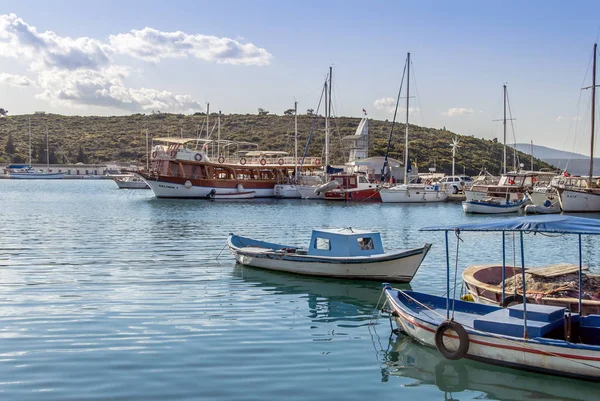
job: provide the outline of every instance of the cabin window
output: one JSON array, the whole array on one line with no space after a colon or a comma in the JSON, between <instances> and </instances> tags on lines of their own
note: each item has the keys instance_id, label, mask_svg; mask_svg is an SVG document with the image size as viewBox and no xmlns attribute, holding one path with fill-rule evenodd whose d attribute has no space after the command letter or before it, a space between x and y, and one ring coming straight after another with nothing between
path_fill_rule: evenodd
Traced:
<instances>
[{"instance_id":1,"label":"cabin window","mask_svg":"<svg viewBox=\"0 0 600 401\"><path fill-rule=\"evenodd\" d=\"M330 250L331 248L330 244L330 240L326 238L316 238L315 243L315 248L318 250Z\"/></svg>"},{"instance_id":2,"label":"cabin window","mask_svg":"<svg viewBox=\"0 0 600 401\"><path fill-rule=\"evenodd\" d=\"M367 184L369 183L367 179L365 179L367 178L363 176L359 176L359 183L367 183Z\"/></svg>"},{"instance_id":3,"label":"cabin window","mask_svg":"<svg viewBox=\"0 0 600 401\"><path fill-rule=\"evenodd\" d=\"M349 181L350 183L350 185L355 186L356 184L356 179L353 177L351 177Z\"/></svg>"},{"instance_id":4,"label":"cabin window","mask_svg":"<svg viewBox=\"0 0 600 401\"><path fill-rule=\"evenodd\" d=\"M372 250L374 247L372 238L368 237L363 237L361 238L357 238L358 244L360 249L363 250Z\"/></svg>"}]
</instances>

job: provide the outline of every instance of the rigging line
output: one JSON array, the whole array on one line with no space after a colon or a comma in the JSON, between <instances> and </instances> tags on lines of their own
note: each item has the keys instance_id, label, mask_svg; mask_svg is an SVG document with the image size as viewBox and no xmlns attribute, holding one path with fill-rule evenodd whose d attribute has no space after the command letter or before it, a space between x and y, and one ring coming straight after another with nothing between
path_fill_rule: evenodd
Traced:
<instances>
[{"instance_id":1,"label":"rigging line","mask_svg":"<svg viewBox=\"0 0 600 401\"><path fill-rule=\"evenodd\" d=\"M325 86L323 85L320 98L318 103L317 108L313 113L313 119L309 133L309 134L305 148L305 149L302 156L302 160L300 164L300 167L302 167L304 162L305 161L307 152L310 145L316 122L318 115L322 102L325 91Z\"/></svg>"},{"instance_id":2,"label":"rigging line","mask_svg":"<svg viewBox=\"0 0 600 401\"><path fill-rule=\"evenodd\" d=\"M457 279L458 259L459 257L459 247L460 243L462 240L460 237L460 231L456 229L455 233L457 240L456 251L455 262L454 283L453 299L452 312L452 320L454 320L455 310L456 295Z\"/></svg>"},{"instance_id":3,"label":"rigging line","mask_svg":"<svg viewBox=\"0 0 600 401\"><path fill-rule=\"evenodd\" d=\"M412 73L414 88L415 88L416 96L419 107L419 113L421 117L422 121L421 122L422 126L425 127L425 120L423 112L423 108L421 103L420 100L421 99L417 84L415 69L412 60L411 61Z\"/></svg>"},{"instance_id":4,"label":"rigging line","mask_svg":"<svg viewBox=\"0 0 600 401\"><path fill-rule=\"evenodd\" d=\"M513 136L514 146L515 144L513 151L515 152L516 158L516 164L520 166L520 162L519 155L516 151L517 151L516 146L516 136L513 121L514 123L514 120L512 114L508 91L507 92L507 100L509 115L510 120L511 124L511 128ZM518 170L517 166L512 166L517 170Z\"/></svg>"},{"instance_id":5,"label":"rigging line","mask_svg":"<svg viewBox=\"0 0 600 401\"><path fill-rule=\"evenodd\" d=\"M381 173L381 181L384 181L386 168L388 165L388 156L392 138L394 127L396 122L396 118L399 105L400 98L407 66L408 63L405 63L400 86L398 93L394 114L389 136L388 138L388 142L384 159L384 161ZM404 162L407 163L406 159Z\"/></svg>"},{"instance_id":6,"label":"rigging line","mask_svg":"<svg viewBox=\"0 0 600 401\"><path fill-rule=\"evenodd\" d=\"M463 323L459 322L462 326L478 332L483 333L492 337L527 348L546 355L564 359L568 360L572 362L577 363L600 370L600 367L594 365L561 355L548 351L541 350L530 345L529 345L527 340L519 341L504 337L498 334L490 332L477 330L473 327ZM399 289L397 291L407 298L411 300L420 306L436 315L440 317L445 321L446 317L442 315L428 305L424 304L403 291ZM476 335L478 333L472 333Z\"/></svg>"}]
</instances>

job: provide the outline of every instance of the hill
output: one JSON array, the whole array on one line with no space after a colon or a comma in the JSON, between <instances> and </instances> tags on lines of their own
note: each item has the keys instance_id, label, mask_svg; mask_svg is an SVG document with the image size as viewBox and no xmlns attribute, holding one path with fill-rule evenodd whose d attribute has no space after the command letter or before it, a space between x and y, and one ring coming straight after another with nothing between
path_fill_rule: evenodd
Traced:
<instances>
[{"instance_id":1,"label":"hill","mask_svg":"<svg viewBox=\"0 0 600 401\"><path fill-rule=\"evenodd\" d=\"M589 175L589 156L584 155L572 152L563 151L538 145L533 145L533 152L534 156L560 169L565 169L570 173L574 175ZM516 149L526 154L531 154L531 144L516 144ZM600 158L594 158L594 175L600 175Z\"/></svg>"},{"instance_id":2,"label":"hill","mask_svg":"<svg viewBox=\"0 0 600 401\"><path fill-rule=\"evenodd\" d=\"M537 145L533 145L533 154L537 157L542 160L551 159L566 160L573 159L585 159L589 160L589 156L584 155L555 149L544 146ZM526 154L531 154L531 149L532 145L524 143L519 143L514 145L516 149Z\"/></svg>"},{"instance_id":3,"label":"hill","mask_svg":"<svg viewBox=\"0 0 600 401\"><path fill-rule=\"evenodd\" d=\"M107 117L91 116L64 116L52 114L16 115L0 119L0 163L26 162L28 150L28 119L31 119L33 162L45 163L45 131L48 126L51 163L74 163L78 161L92 163L102 163L113 161L145 163L146 147L146 127L150 137L180 136L195 137L199 129L205 125L205 114L183 115L158 113L147 115L140 114ZM234 114L221 116L221 139L252 142L257 143L263 150L285 150L293 152L293 140L294 120L293 116ZM451 173L452 159L450 144L455 133L445 130L410 125L409 149L412 162L417 164L422 173L435 165L438 172ZM478 174L483 167L493 174L500 174L502 161L502 145L496 141L459 135L460 143L456 159L456 171L472 175ZM339 117L333 119L330 146L332 163L343 163L347 158L348 150L340 138L354 134L360 118ZM315 128L308 155L321 156L324 145L324 118L301 114L298 118L299 146L304 149L312 124ZM370 156L385 155L391 125L389 121L369 120ZM403 160L404 144L404 124L396 123L389 156ZM218 114L210 114L210 126L215 139L217 131L214 125ZM554 169L551 165L536 160L536 168ZM519 152L520 160L528 160L524 154Z\"/></svg>"}]
</instances>

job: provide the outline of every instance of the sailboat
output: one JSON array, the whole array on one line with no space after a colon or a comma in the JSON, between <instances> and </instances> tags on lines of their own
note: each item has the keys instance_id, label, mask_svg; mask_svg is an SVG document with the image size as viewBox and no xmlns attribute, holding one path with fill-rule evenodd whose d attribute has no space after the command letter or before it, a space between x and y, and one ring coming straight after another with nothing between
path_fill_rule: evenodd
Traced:
<instances>
[{"instance_id":1,"label":"sailboat","mask_svg":"<svg viewBox=\"0 0 600 401\"><path fill-rule=\"evenodd\" d=\"M31 124L29 119L29 156L28 165L22 168L10 171L9 174L10 178L17 179L62 179L65 175L65 173L54 173L50 172L49 161L49 148L48 131L48 127L46 127L46 150L47 168L47 172L40 171L36 171L31 165Z\"/></svg>"},{"instance_id":2,"label":"sailboat","mask_svg":"<svg viewBox=\"0 0 600 401\"><path fill-rule=\"evenodd\" d=\"M296 185L297 183L296 177L298 177L298 132L297 109L297 101L294 104L294 124L295 128L294 143L294 168L293 177L285 177L286 182L278 183L274 188L274 193L276 198L300 198L301 196Z\"/></svg>"},{"instance_id":3,"label":"sailboat","mask_svg":"<svg viewBox=\"0 0 600 401\"><path fill-rule=\"evenodd\" d=\"M593 62L592 85L582 89L591 89L592 93L591 106L591 135L589 175L585 185L580 186L570 185L558 185L555 187L559 195L560 206L564 212L600 212L600 188L598 184L598 180L594 181L593 173L594 151L595 119L595 103L596 81L596 68L597 44L594 44Z\"/></svg>"},{"instance_id":4,"label":"sailboat","mask_svg":"<svg viewBox=\"0 0 600 401\"><path fill-rule=\"evenodd\" d=\"M404 183L401 185L397 185L390 188L385 188L380 190L380 196L383 203L425 203L446 201L448 197L447 193L437 185L426 183L409 183L408 175L409 171L408 146L409 120L409 112L410 66L410 53L407 53L406 67L407 75L406 117L405 134L405 144ZM388 143L388 151L393 129L393 124ZM397 110L399 100L400 96L398 96L398 100L396 106ZM387 152L386 154L386 165L387 163Z\"/></svg>"}]
</instances>

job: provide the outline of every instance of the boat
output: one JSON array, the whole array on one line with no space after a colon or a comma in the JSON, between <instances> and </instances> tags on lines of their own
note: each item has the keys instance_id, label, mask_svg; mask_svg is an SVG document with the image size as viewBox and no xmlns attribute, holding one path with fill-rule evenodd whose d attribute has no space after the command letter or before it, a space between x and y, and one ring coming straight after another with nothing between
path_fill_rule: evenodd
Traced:
<instances>
[{"instance_id":1,"label":"boat","mask_svg":"<svg viewBox=\"0 0 600 401\"><path fill-rule=\"evenodd\" d=\"M522 208L530 202L528 195L525 195L523 199L510 201L502 198L492 197L486 198L479 200L463 201L462 205L464 212L468 213L487 214L498 214L519 212Z\"/></svg>"},{"instance_id":2,"label":"boat","mask_svg":"<svg viewBox=\"0 0 600 401\"><path fill-rule=\"evenodd\" d=\"M380 198L383 203L419 203L442 202L447 200L448 194L441 189L439 185L433 185L430 183L410 183L409 180L410 165L408 149L409 120L410 78L410 53L408 53L405 68L407 72L406 110L404 172L404 181L403 185L398 185L387 188L382 188L378 189ZM382 174L384 177L388 159L388 154L394 126L393 122L390 132ZM402 82L401 85L396 106L396 112L400 98L400 93L402 89ZM394 122L395 122L396 113L394 113Z\"/></svg>"},{"instance_id":3,"label":"boat","mask_svg":"<svg viewBox=\"0 0 600 401\"><path fill-rule=\"evenodd\" d=\"M574 312L578 312L579 302L577 298L578 284L577 274L578 266L564 263L549 266L525 268L526 285L528 289L527 302L537 304L561 306ZM514 292L522 287L520 280L522 273L521 267L492 264L469 266L463 271L462 276L466 289L476 302L500 306L523 301L523 296ZM593 290L600 291L600 275L584 273L582 280L584 290L582 304L582 314L600 314L600 301ZM502 294L504 286L506 294Z\"/></svg>"},{"instance_id":4,"label":"boat","mask_svg":"<svg viewBox=\"0 0 600 401\"><path fill-rule=\"evenodd\" d=\"M118 175L115 175L111 177L120 189L150 189L146 182L140 178L132 174L122 174Z\"/></svg>"},{"instance_id":5,"label":"boat","mask_svg":"<svg viewBox=\"0 0 600 401\"><path fill-rule=\"evenodd\" d=\"M49 157L49 150L48 127L46 127L46 151L47 171L45 172L41 170L37 171L31 166L31 124L29 118L29 130L28 128L29 136L29 161L28 165L17 168L9 168L8 171L9 177L13 179L63 179L66 173L59 172L53 173L50 168Z\"/></svg>"},{"instance_id":6,"label":"boat","mask_svg":"<svg viewBox=\"0 0 600 401\"><path fill-rule=\"evenodd\" d=\"M255 150L235 153L231 155L218 154L209 156L209 149L216 149L215 142L203 138L155 138L154 141L160 143L153 148L150 169L136 172L150 187L157 198L206 198L213 190L218 194L229 194L235 192L254 192L256 198L275 197L274 187L277 183L290 177L295 170L296 158L287 156L287 152ZM310 158L303 169L311 170L320 168L321 162L319 158ZM204 143L199 150L198 143ZM228 143L232 146L236 143Z\"/></svg>"},{"instance_id":7,"label":"boat","mask_svg":"<svg viewBox=\"0 0 600 401\"><path fill-rule=\"evenodd\" d=\"M522 200L526 194L530 194L535 187L548 185L552 179L556 174L551 172L533 171L515 171L502 174L497 183L475 182L470 189L465 189L466 201L481 200L487 198L495 198L507 200L512 202Z\"/></svg>"},{"instance_id":8,"label":"boat","mask_svg":"<svg viewBox=\"0 0 600 401\"><path fill-rule=\"evenodd\" d=\"M233 234L229 235L227 244L238 263L249 266L304 275L367 280L388 280L401 283L410 282L430 249L430 243L420 248L385 253L379 232L345 228L343 229L313 229L311 240L308 248L273 243L251 239Z\"/></svg>"},{"instance_id":9,"label":"boat","mask_svg":"<svg viewBox=\"0 0 600 401\"><path fill-rule=\"evenodd\" d=\"M548 199L546 199L543 204L539 205L535 204L530 204L525 206L524 211L525 214L550 214L561 213L562 210L558 202L554 204Z\"/></svg>"},{"instance_id":10,"label":"boat","mask_svg":"<svg viewBox=\"0 0 600 401\"><path fill-rule=\"evenodd\" d=\"M559 195L560 205L564 212L600 212L600 186L598 180L595 180L593 176L594 150L595 122L595 104L596 82L596 66L597 44L594 44L593 56L592 81L592 85L584 89L591 89L592 93L591 102L591 133L590 160L589 175L587 180L579 186L574 186L556 185L555 187Z\"/></svg>"},{"instance_id":11,"label":"boat","mask_svg":"<svg viewBox=\"0 0 600 401\"><path fill-rule=\"evenodd\" d=\"M381 202L379 186L369 181L365 174L359 173L338 173L330 176L330 181L322 186L315 189L317 191L324 191L324 200L362 201Z\"/></svg>"},{"instance_id":12,"label":"boat","mask_svg":"<svg viewBox=\"0 0 600 401\"><path fill-rule=\"evenodd\" d=\"M390 337L386 349L381 349L378 355L382 355L382 381L391 385L400 384L391 382L395 379L400 379L403 387L413 388L420 386L437 388L441 393L451 393L451 397L443 398L443 394L439 394L439 399L455 400L460 399L459 392L466 399L518 401L527 400L550 401L588 401L600 392L600 384L584 382L527 372L493 365L471 360L460 360L454 361L441 358L437 350L424 346L402 333ZM436 398L430 394L429 399Z\"/></svg>"},{"instance_id":13,"label":"boat","mask_svg":"<svg viewBox=\"0 0 600 401\"><path fill-rule=\"evenodd\" d=\"M582 313L582 286L579 284L577 313L573 313L562 306L524 303L503 307L465 301L455 298L451 289L448 233L452 232L458 235L457 242L461 241L460 235L469 232L488 232L515 233L519 238L521 250L521 273L523 286L520 293L527 300L524 241L524 234L574 235L580 238L578 276L581 284L583 267L581 263L581 239L583 235L600 235L600 220L561 215L527 216L510 219L494 220L488 223L464 224L436 227L425 227L421 231L441 231L445 233L447 255L446 296L439 296L413 291L394 289L388 284L382 285L392 316L401 331L424 345L437 349L442 356L451 360L464 358L531 371L586 380L598 381L600 377L600 315L594 314L586 315ZM504 240L502 241L503 256L506 252Z\"/></svg>"},{"instance_id":14,"label":"boat","mask_svg":"<svg viewBox=\"0 0 600 401\"><path fill-rule=\"evenodd\" d=\"M252 199L256 196L254 191L226 192L220 193L213 189L206 197L212 200L237 200Z\"/></svg>"},{"instance_id":15,"label":"boat","mask_svg":"<svg viewBox=\"0 0 600 401\"><path fill-rule=\"evenodd\" d=\"M299 177L298 162L298 133L297 110L297 101L294 104L294 125L295 129L294 140L294 156L295 162L294 171L291 177L287 177L282 181L277 183L274 188L274 194L276 198L300 198L301 195L297 188L297 177Z\"/></svg>"}]
</instances>

